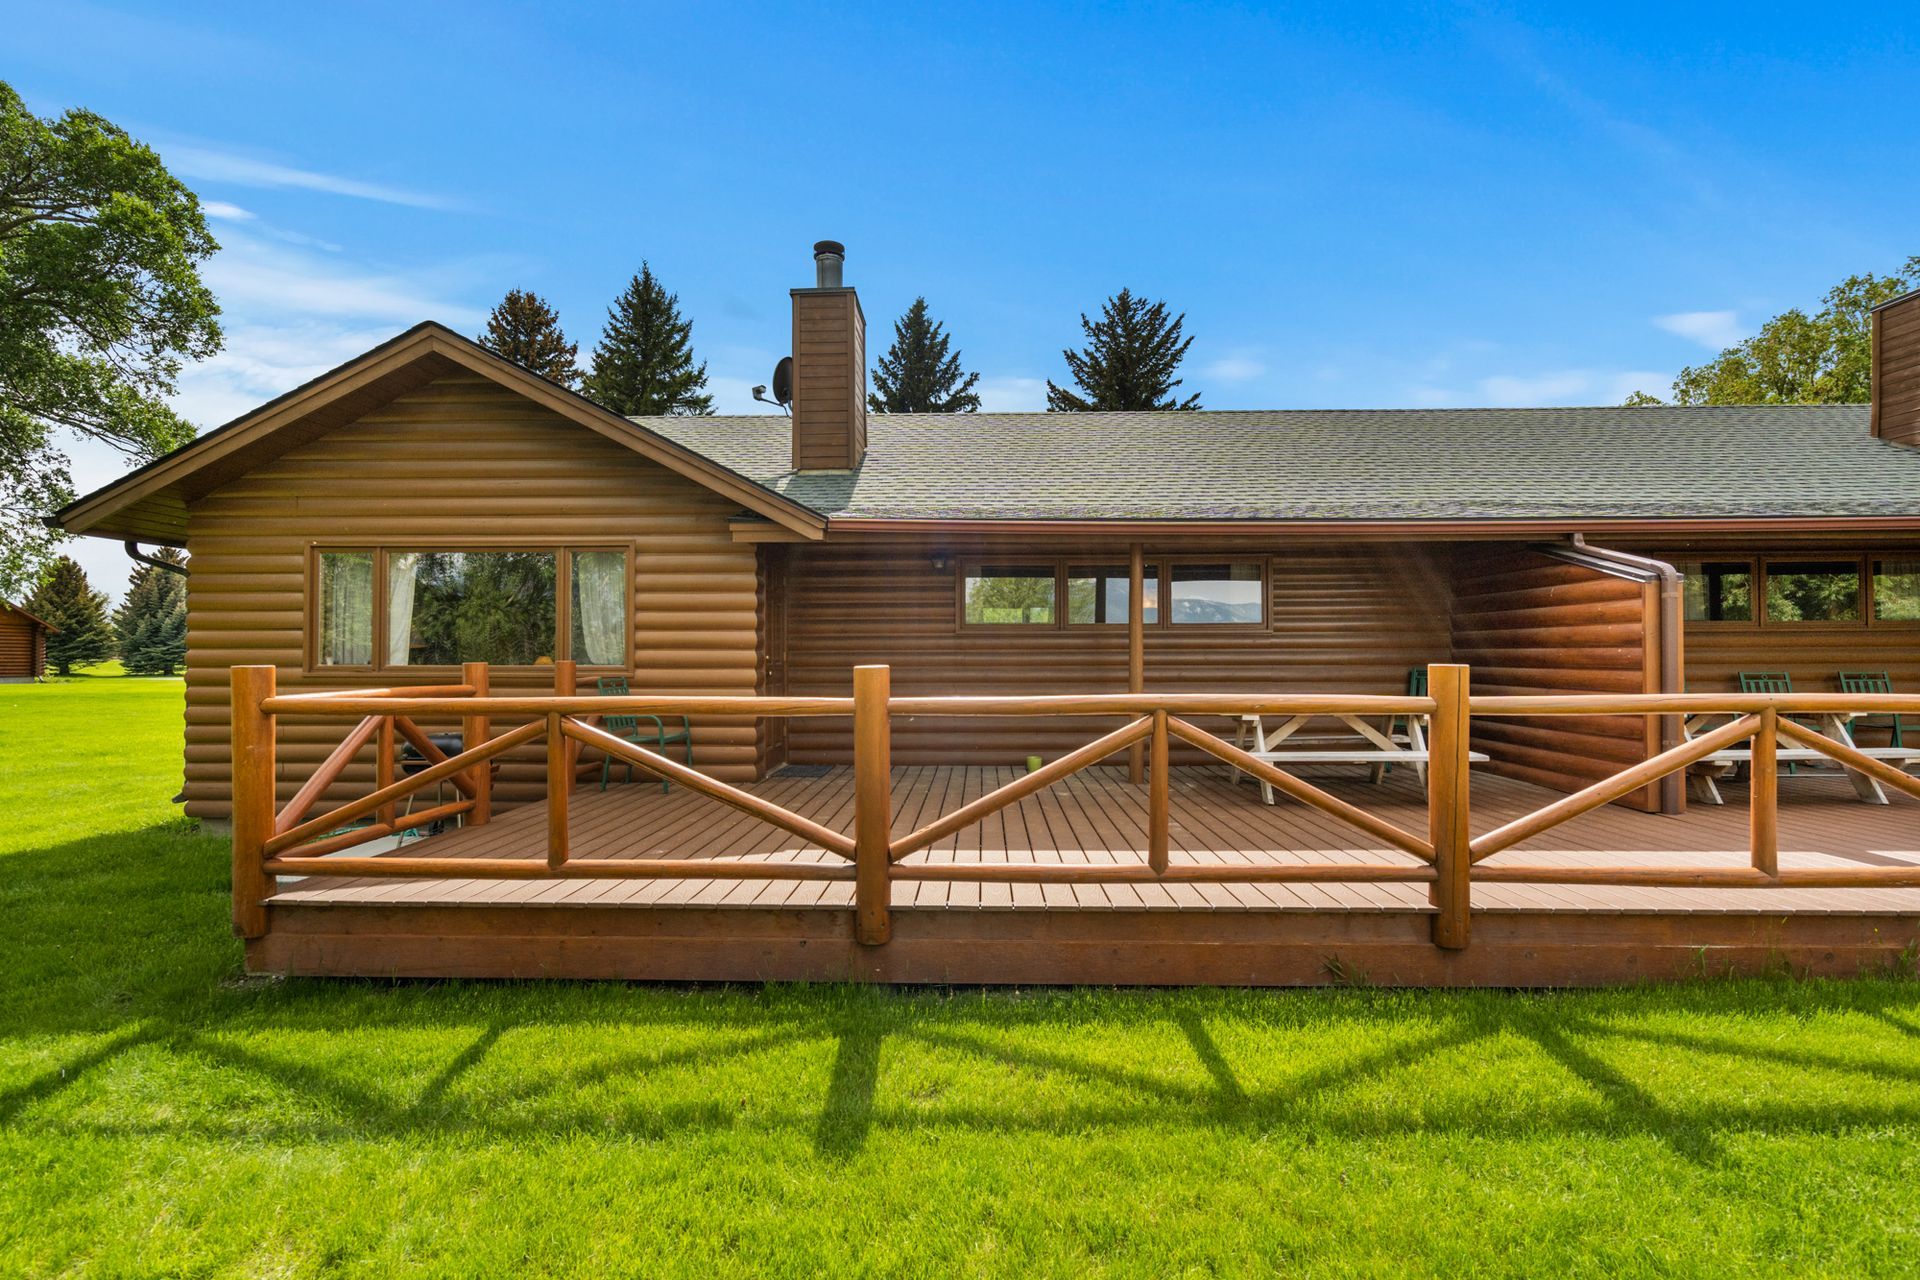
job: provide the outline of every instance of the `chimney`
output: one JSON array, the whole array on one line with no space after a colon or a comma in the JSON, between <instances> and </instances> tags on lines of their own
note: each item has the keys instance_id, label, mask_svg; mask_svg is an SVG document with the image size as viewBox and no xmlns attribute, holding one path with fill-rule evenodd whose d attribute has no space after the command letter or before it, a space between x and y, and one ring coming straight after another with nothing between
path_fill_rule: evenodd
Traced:
<instances>
[{"instance_id":1,"label":"chimney","mask_svg":"<svg viewBox=\"0 0 1920 1280\"><path fill-rule=\"evenodd\" d=\"M1874 437L1920 449L1920 290L1882 304L1872 312L1871 424Z\"/></svg>"},{"instance_id":2,"label":"chimney","mask_svg":"<svg viewBox=\"0 0 1920 1280\"><path fill-rule=\"evenodd\" d=\"M841 284L845 247L834 240L815 243L816 285L792 290L793 336L792 464L795 471L846 471L860 466L866 449L866 371L864 345L864 317L855 290Z\"/></svg>"}]
</instances>

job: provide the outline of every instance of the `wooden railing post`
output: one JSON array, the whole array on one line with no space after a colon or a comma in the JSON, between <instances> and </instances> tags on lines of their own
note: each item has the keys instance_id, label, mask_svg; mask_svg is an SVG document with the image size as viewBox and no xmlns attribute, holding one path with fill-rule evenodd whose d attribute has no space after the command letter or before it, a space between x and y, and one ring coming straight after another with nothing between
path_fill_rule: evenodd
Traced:
<instances>
[{"instance_id":1,"label":"wooden railing post","mask_svg":"<svg viewBox=\"0 0 1920 1280\"><path fill-rule=\"evenodd\" d=\"M1169 860L1170 792L1170 770L1168 716L1164 708L1153 712L1153 731L1151 739L1149 814L1149 865L1156 872L1165 873Z\"/></svg>"},{"instance_id":2,"label":"wooden railing post","mask_svg":"<svg viewBox=\"0 0 1920 1280\"><path fill-rule=\"evenodd\" d=\"M571 697L577 694L577 666L574 660L568 659L555 662L555 696ZM575 772L577 768L579 744L571 739L563 739L566 765L565 790L570 794L576 785Z\"/></svg>"},{"instance_id":3,"label":"wooden railing post","mask_svg":"<svg viewBox=\"0 0 1920 1280\"><path fill-rule=\"evenodd\" d=\"M546 771L548 846L548 866L557 870L567 861L569 850L569 800L572 787L571 752L572 740L563 732L566 718L557 713L549 713L546 718Z\"/></svg>"},{"instance_id":4,"label":"wooden railing post","mask_svg":"<svg viewBox=\"0 0 1920 1280\"><path fill-rule=\"evenodd\" d=\"M467 818L468 825L484 825L490 822L492 766L490 761L481 761L475 767L471 776L473 807ZM490 736L490 720L483 714L464 716L462 723L462 751L469 751L481 745ZM468 662L463 665L463 683L472 686L476 699L489 697L490 683L489 663L484 662Z\"/></svg>"},{"instance_id":5,"label":"wooden railing post","mask_svg":"<svg viewBox=\"0 0 1920 1280\"><path fill-rule=\"evenodd\" d=\"M1760 713L1759 726L1753 737L1750 767L1750 840L1751 864L1753 869L1771 877L1778 876L1778 825L1777 821L1778 765L1777 760L1778 712L1769 706Z\"/></svg>"},{"instance_id":6,"label":"wooden railing post","mask_svg":"<svg viewBox=\"0 0 1920 1280\"><path fill-rule=\"evenodd\" d=\"M1428 690L1436 705L1430 727L1428 772L1429 838L1433 849L1436 877L1430 887L1430 900L1437 908L1432 934L1435 944L1446 949L1464 949L1470 938L1471 903L1470 886L1471 867L1469 813L1470 671L1465 665L1437 664L1428 667Z\"/></svg>"},{"instance_id":7,"label":"wooden railing post","mask_svg":"<svg viewBox=\"0 0 1920 1280\"><path fill-rule=\"evenodd\" d=\"M276 669L271 666L233 666L230 672L230 741L232 757L232 903L234 933L243 938L258 938L266 933L269 884L264 868L265 843L273 834L276 778L275 717L263 711L262 703L276 692Z\"/></svg>"},{"instance_id":8,"label":"wooden railing post","mask_svg":"<svg viewBox=\"0 0 1920 1280\"><path fill-rule=\"evenodd\" d=\"M1141 543L1132 543L1130 549L1130 572L1128 623L1128 691L1137 694L1144 691L1144 550ZM1129 750L1129 781L1136 786L1144 782L1142 744L1135 743Z\"/></svg>"},{"instance_id":9,"label":"wooden railing post","mask_svg":"<svg viewBox=\"0 0 1920 1280\"><path fill-rule=\"evenodd\" d=\"M396 727L394 717L386 716L380 719L376 741L376 791L392 785L396 777ZM394 826L397 814L396 803L391 801L376 810L375 821L390 828Z\"/></svg>"},{"instance_id":10,"label":"wooden railing post","mask_svg":"<svg viewBox=\"0 0 1920 1280\"><path fill-rule=\"evenodd\" d=\"M891 862L889 845L891 836L890 695L890 668L882 664L854 667L855 862L856 938L863 945L882 945L890 939Z\"/></svg>"}]
</instances>

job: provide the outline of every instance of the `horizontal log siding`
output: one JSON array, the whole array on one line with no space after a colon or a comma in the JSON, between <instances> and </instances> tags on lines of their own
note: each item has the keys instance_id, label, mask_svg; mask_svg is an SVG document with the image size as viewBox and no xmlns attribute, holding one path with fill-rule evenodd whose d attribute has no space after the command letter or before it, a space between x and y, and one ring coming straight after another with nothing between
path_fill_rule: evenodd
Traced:
<instances>
[{"instance_id":1,"label":"horizontal log siding","mask_svg":"<svg viewBox=\"0 0 1920 1280\"><path fill-rule=\"evenodd\" d=\"M255 470L196 502L189 511L188 814L221 819L229 814L228 667L235 664L275 664L283 692L399 682L390 674L303 676L307 546L510 537L532 544L631 544L636 692L752 693L756 682L754 548L732 543L726 521L739 507L482 378L462 376L439 379ZM281 720L278 791L284 802L352 725L348 720ZM723 778L746 780L755 772L755 730L751 723L702 722L695 726L695 763ZM539 797L543 790L543 752L537 745L504 758L494 795L505 804ZM492 682L497 693L550 690L551 675L500 671ZM373 779L370 746L328 798L365 794ZM416 683L447 682L444 674L416 676Z\"/></svg>"},{"instance_id":2,"label":"horizontal log siding","mask_svg":"<svg viewBox=\"0 0 1920 1280\"><path fill-rule=\"evenodd\" d=\"M1471 665L1473 694L1637 693L1658 688L1649 642L1655 598L1649 585L1604 574L1517 546L1472 544L1454 549L1452 639L1454 661ZM1599 717L1475 718L1471 746L1490 755L1487 771L1563 791L1575 791L1649 757L1657 748L1657 729L1647 717ZM1657 810L1657 789L1651 786L1624 802L1639 809Z\"/></svg>"},{"instance_id":3,"label":"horizontal log siding","mask_svg":"<svg viewBox=\"0 0 1920 1280\"><path fill-rule=\"evenodd\" d=\"M844 544L788 547L788 683L793 694L848 694L854 664L889 663L895 696L1123 692L1128 687L1126 626L958 630L956 576L967 559L1073 558L1088 563L1126 564L1125 542L1041 550L1030 544L994 547L903 540L882 546ZM1290 547L1270 553L1270 625L1263 629L1146 629L1146 688L1164 692L1405 692L1408 668L1448 659L1446 576L1440 558L1419 548ZM897 764L1018 764L1030 753L1054 759L1115 725L1100 720L896 719L892 755ZM836 722L808 720L790 724L789 756L796 763L849 763L848 729ZM1242 544L1228 551L1195 543L1154 543L1147 556L1205 553L1224 557L1263 554ZM931 567L936 554L951 561L945 572ZM1190 764L1200 758L1178 747L1175 757Z\"/></svg>"},{"instance_id":4,"label":"horizontal log siding","mask_svg":"<svg viewBox=\"0 0 1920 1280\"><path fill-rule=\"evenodd\" d=\"M27 617L11 609L0 608L0 678L17 679L37 677L44 668L44 652L41 646L41 629Z\"/></svg>"}]
</instances>

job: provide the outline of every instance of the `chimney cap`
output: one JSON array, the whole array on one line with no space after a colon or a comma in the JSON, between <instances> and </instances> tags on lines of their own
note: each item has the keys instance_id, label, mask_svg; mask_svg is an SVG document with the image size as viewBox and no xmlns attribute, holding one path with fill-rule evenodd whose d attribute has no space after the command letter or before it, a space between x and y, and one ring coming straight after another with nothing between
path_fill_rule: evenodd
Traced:
<instances>
[{"instance_id":1,"label":"chimney cap","mask_svg":"<svg viewBox=\"0 0 1920 1280\"><path fill-rule=\"evenodd\" d=\"M844 257L846 249L842 243L831 240L822 240L814 243L813 250L816 257L826 254L836 255Z\"/></svg>"}]
</instances>

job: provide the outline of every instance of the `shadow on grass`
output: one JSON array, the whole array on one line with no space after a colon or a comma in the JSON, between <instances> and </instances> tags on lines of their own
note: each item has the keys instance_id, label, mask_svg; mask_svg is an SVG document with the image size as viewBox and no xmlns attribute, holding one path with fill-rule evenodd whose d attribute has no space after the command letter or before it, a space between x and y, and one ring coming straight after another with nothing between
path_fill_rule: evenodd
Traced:
<instances>
[{"instance_id":1,"label":"shadow on grass","mask_svg":"<svg viewBox=\"0 0 1920 1280\"><path fill-rule=\"evenodd\" d=\"M807 1137L821 1159L853 1159L880 1133L958 1130L1018 1134L1190 1125L1343 1137L1418 1134L1648 1136L1696 1165L1723 1160L1720 1135L1737 1130L1823 1134L1857 1126L1920 1125L1920 1069L1912 1065L1910 1039L1920 1035L1920 987L1910 982L1726 983L1572 994L1188 991L985 993L774 987L665 988L608 983L238 982L241 950L228 934L224 843L163 825L0 858L0 1067L11 1046L74 1036L89 1043L0 1091L0 1129L47 1134L141 1134L298 1141L337 1137L529 1138L580 1127L657 1137L736 1127L747 1101L723 1096L704 1074L798 1047L825 1075L797 1085L787 1062L744 1085L765 1090L752 1122ZM1498 1040L1584 1087L1496 1105L1469 1089L1453 1109L1428 1103L1423 1067ZM195 1076L181 1075L182 1107L112 1106L122 1058L159 1053L263 1084L282 1096L256 1113L194 1105ZM987 1064L1014 1074L999 1094L941 1104L890 1089L882 1049L889 1041L976 1082ZM1779 1090L1755 1093L1738 1082L1676 1100L1647 1068L1665 1050L1778 1067ZM1886 1040L1850 1051L1781 1032L1816 1014L1876 1019ZM413 1033L435 1036L438 1057L369 1072ZM1796 1071L1848 1083L1839 1101L1803 1100L1787 1086ZM555 1033L553 1047L507 1056L502 1042L519 1032ZM89 1106L63 1105L63 1093L85 1079ZM318 1035L316 1049L281 1051L280 1039Z\"/></svg>"}]
</instances>

